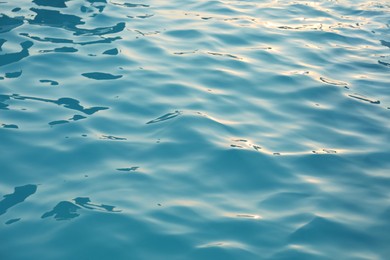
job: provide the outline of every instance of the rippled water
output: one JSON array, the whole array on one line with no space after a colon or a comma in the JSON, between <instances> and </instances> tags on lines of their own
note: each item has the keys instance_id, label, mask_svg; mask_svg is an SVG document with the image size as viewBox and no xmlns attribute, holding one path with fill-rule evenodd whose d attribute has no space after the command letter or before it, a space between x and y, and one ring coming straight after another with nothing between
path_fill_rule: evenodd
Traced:
<instances>
[{"instance_id":1,"label":"rippled water","mask_svg":"<svg viewBox=\"0 0 390 260\"><path fill-rule=\"evenodd\" d=\"M338 0L308 1L268 0L185 1L59 0L0 0L0 190L0 259L389 259L390 249L390 6L389 1Z\"/></svg>"}]
</instances>

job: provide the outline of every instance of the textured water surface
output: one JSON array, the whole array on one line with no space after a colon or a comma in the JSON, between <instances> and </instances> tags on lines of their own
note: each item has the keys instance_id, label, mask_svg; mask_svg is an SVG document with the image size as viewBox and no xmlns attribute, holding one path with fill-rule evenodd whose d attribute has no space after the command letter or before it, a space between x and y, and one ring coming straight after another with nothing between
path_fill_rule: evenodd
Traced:
<instances>
[{"instance_id":1,"label":"textured water surface","mask_svg":"<svg viewBox=\"0 0 390 260\"><path fill-rule=\"evenodd\" d=\"M0 0L0 196L0 259L388 259L390 254L390 5L386 0L367 1L357 0L291 1L287 0L241 1L185 0L181 1L65 0Z\"/></svg>"}]
</instances>

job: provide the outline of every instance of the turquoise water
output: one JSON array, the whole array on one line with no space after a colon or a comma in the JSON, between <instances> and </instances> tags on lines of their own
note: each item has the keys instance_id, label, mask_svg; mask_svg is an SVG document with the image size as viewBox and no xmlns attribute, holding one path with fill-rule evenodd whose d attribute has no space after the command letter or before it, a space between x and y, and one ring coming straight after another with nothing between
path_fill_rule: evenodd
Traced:
<instances>
[{"instance_id":1,"label":"turquoise water","mask_svg":"<svg viewBox=\"0 0 390 260\"><path fill-rule=\"evenodd\" d=\"M181 1L63 0L0 0L0 259L390 259L390 5L389 1L335 0L321 1L255 0L237 1L185 0Z\"/></svg>"}]
</instances>

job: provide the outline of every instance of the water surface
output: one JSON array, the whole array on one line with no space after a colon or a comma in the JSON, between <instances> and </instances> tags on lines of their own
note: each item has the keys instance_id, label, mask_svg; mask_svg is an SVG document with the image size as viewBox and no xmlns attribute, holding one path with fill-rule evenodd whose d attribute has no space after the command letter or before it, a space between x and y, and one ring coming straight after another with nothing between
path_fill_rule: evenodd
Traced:
<instances>
[{"instance_id":1,"label":"water surface","mask_svg":"<svg viewBox=\"0 0 390 260\"><path fill-rule=\"evenodd\" d=\"M369 1L357 0L299 1L277 0L251 1L199 1L47 0L0 0L0 234L0 259L387 259L389 255L390 231L390 5L386 0Z\"/></svg>"}]
</instances>

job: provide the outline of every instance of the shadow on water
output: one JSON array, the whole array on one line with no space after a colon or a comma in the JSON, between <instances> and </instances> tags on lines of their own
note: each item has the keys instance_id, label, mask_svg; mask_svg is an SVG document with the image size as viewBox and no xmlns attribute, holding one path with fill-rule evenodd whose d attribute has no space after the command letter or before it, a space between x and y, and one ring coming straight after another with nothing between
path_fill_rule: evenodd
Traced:
<instances>
[{"instance_id":1,"label":"shadow on water","mask_svg":"<svg viewBox=\"0 0 390 260\"><path fill-rule=\"evenodd\" d=\"M113 75L108 73L96 72L92 72L90 73L86 73L80 74L83 76L87 78L98 80L111 80L118 79L122 77L122 75Z\"/></svg>"},{"instance_id":2,"label":"shadow on water","mask_svg":"<svg viewBox=\"0 0 390 260\"><path fill-rule=\"evenodd\" d=\"M82 18L75 15L64 14L59 11L33 8L29 9L37 14L34 18L27 21L33 25L40 25L44 26L62 28L74 32L74 35L78 36L82 35L87 36L101 36L101 35L117 33L123 31L125 27L125 23L121 22L113 26L96 28L92 29L88 29L78 28L77 26L86 24L82 20Z\"/></svg>"},{"instance_id":3,"label":"shadow on water","mask_svg":"<svg viewBox=\"0 0 390 260\"><path fill-rule=\"evenodd\" d=\"M40 9L36 8L31 8L30 10L36 13L34 19L32 19L28 20L29 23L33 25L40 25L52 27L57 27L62 28L73 31L77 29L76 26L79 25L85 24L80 17L73 15L63 14L59 11L53 10Z\"/></svg>"},{"instance_id":4,"label":"shadow on water","mask_svg":"<svg viewBox=\"0 0 390 260\"><path fill-rule=\"evenodd\" d=\"M7 40L0 38L0 51L2 51L2 47L5 42L7 42Z\"/></svg>"},{"instance_id":5,"label":"shadow on water","mask_svg":"<svg viewBox=\"0 0 390 260\"><path fill-rule=\"evenodd\" d=\"M9 106L6 102L12 100L30 101L35 101L54 104L68 109L77 111L83 113L87 115L92 115L100 111L110 109L107 107L86 107L82 106L78 100L71 98L65 98L67 97L56 99L58 100L26 96L22 96L17 94L11 95L0 95L0 110L11 110ZM85 116L76 114L66 120L57 120L47 123L52 126L77 121L88 118ZM20 128L14 124L0 124L1 127L6 128L11 128L15 129ZM58 85L58 82L50 80L41 80L40 82L46 83L50 83L52 85Z\"/></svg>"},{"instance_id":6,"label":"shadow on water","mask_svg":"<svg viewBox=\"0 0 390 260\"><path fill-rule=\"evenodd\" d=\"M10 100L10 96L6 95L1 95L0 93L0 109L5 110L9 110L8 106L10 105L3 103L3 102Z\"/></svg>"},{"instance_id":7,"label":"shadow on water","mask_svg":"<svg viewBox=\"0 0 390 260\"><path fill-rule=\"evenodd\" d=\"M66 2L70 1L68 0L33 0L34 3L40 6L47 6L52 7L63 8L67 7Z\"/></svg>"},{"instance_id":8,"label":"shadow on water","mask_svg":"<svg viewBox=\"0 0 390 260\"><path fill-rule=\"evenodd\" d=\"M24 36L36 41L42 42L61 43L69 43L83 46L86 45L96 44L111 43L117 40L121 39L121 37L120 36L104 38L105 37L101 37L102 39L90 41L80 42L75 41L67 39L59 38L46 37L42 38L37 36L33 36L27 33L20 33L20 35Z\"/></svg>"},{"instance_id":9,"label":"shadow on water","mask_svg":"<svg viewBox=\"0 0 390 260\"><path fill-rule=\"evenodd\" d=\"M80 101L77 100L72 98L68 98L64 97L65 98L60 98L56 100L41 98L25 96L22 96L15 94L8 96L16 100L31 100L44 102L51 103L73 110L75 110L84 113L88 115L91 115L99 111L110 109L107 107L93 107L85 108L84 106L80 105Z\"/></svg>"},{"instance_id":10,"label":"shadow on water","mask_svg":"<svg viewBox=\"0 0 390 260\"><path fill-rule=\"evenodd\" d=\"M72 200L75 202L63 201L59 202L51 211L44 213L41 217L42 219L50 217L54 217L57 220L70 220L81 215L77 212L82 209L95 210L109 212L121 212L113 209L116 207L114 206L103 204L98 205L90 202L92 201L87 197L78 197Z\"/></svg>"},{"instance_id":11,"label":"shadow on water","mask_svg":"<svg viewBox=\"0 0 390 260\"><path fill-rule=\"evenodd\" d=\"M21 43L22 50L20 52L14 53L9 53L1 55L0 56L0 67L3 66L16 62L17 62L29 56L29 47L30 49L33 45L33 42L29 41L24 41L26 42Z\"/></svg>"},{"instance_id":12,"label":"shadow on water","mask_svg":"<svg viewBox=\"0 0 390 260\"><path fill-rule=\"evenodd\" d=\"M168 113L164 115L152 120L147 122L146 124L152 124L157 123L171 119L172 119L182 114L181 113L180 111L176 111L174 112Z\"/></svg>"},{"instance_id":13,"label":"shadow on water","mask_svg":"<svg viewBox=\"0 0 390 260\"><path fill-rule=\"evenodd\" d=\"M78 212L76 211L80 209L80 207L70 202L66 201L61 201L50 211L43 214L41 218L45 218L53 216L57 220L66 220L74 218L79 216L80 214L76 213Z\"/></svg>"},{"instance_id":14,"label":"shadow on water","mask_svg":"<svg viewBox=\"0 0 390 260\"><path fill-rule=\"evenodd\" d=\"M15 193L4 195L4 199L0 202L0 215L2 215L6 213L8 209L22 202L37 191L37 185L28 184L23 186L15 187L14 192Z\"/></svg>"},{"instance_id":15,"label":"shadow on water","mask_svg":"<svg viewBox=\"0 0 390 260\"><path fill-rule=\"evenodd\" d=\"M3 33L8 32L22 25L23 23L23 16L21 19L20 17L14 18L8 16L0 13L0 33ZM0 42L1 44L1 39Z\"/></svg>"}]
</instances>

